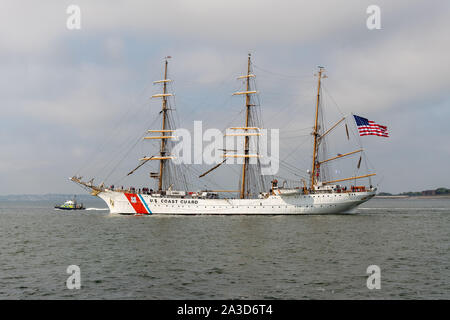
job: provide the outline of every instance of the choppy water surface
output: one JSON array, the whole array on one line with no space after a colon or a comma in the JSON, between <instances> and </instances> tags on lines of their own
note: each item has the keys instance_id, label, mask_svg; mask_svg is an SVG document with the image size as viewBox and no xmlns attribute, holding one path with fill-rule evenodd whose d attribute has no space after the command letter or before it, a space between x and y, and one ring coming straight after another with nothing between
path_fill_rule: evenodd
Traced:
<instances>
[{"instance_id":1,"label":"choppy water surface","mask_svg":"<svg viewBox=\"0 0 450 320\"><path fill-rule=\"evenodd\" d=\"M357 215L311 216L205 216L138 217L112 216L105 210L92 210L69 212L54 210L50 202L0 202L0 299L280 299L450 299L449 264L450 199L373 199L357 210ZM81 268L81 290L69 290L66 286L66 268L73 263ZM368 265L378 265L381 269L381 290L369 290L366 285ZM86 205L92 208L104 208L102 201Z\"/></svg>"}]
</instances>

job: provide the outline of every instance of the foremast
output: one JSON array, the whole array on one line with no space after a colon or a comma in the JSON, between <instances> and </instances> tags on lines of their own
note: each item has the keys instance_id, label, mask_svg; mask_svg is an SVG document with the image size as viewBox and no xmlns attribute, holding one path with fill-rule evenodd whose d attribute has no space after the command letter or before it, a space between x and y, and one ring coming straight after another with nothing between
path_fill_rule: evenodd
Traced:
<instances>
[{"instance_id":1,"label":"foremast","mask_svg":"<svg viewBox=\"0 0 450 320\"><path fill-rule=\"evenodd\" d=\"M171 129L168 125L169 124L168 111L169 111L168 104L168 98L174 95L168 92L167 88L167 84L173 81L167 78L168 74L168 60L172 57L168 56L164 58L164 76L162 80L154 81L153 84L162 84L162 93L152 95L152 98L162 98L162 105L160 113L162 114L162 121L160 130L148 130L148 133L157 133L159 136L154 136L144 137L144 139L157 139L161 140L160 145L159 156L145 157L139 160L147 161L150 160L154 160L159 161L159 173L150 173L150 177L158 179L158 191L162 191L164 186L163 184L164 180L164 173L167 159L168 160L175 158L168 154L167 145L166 140L172 139L175 137L171 134L176 130Z\"/></svg>"}]
</instances>

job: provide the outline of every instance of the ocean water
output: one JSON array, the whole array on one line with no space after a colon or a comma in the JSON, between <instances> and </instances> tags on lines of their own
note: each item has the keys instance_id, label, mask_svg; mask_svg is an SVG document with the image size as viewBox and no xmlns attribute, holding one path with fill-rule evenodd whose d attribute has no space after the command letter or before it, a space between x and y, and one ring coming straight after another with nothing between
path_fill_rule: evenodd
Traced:
<instances>
[{"instance_id":1,"label":"ocean water","mask_svg":"<svg viewBox=\"0 0 450 320\"><path fill-rule=\"evenodd\" d=\"M0 299L450 299L450 199L372 199L358 209L354 215L313 216L201 216L135 217L110 215L102 201L87 203L91 210L70 212L55 210L51 202L0 202ZM81 271L81 288L71 290L66 287L68 265L78 265ZM381 289L367 289L367 268L371 265L378 265L381 271Z\"/></svg>"}]
</instances>

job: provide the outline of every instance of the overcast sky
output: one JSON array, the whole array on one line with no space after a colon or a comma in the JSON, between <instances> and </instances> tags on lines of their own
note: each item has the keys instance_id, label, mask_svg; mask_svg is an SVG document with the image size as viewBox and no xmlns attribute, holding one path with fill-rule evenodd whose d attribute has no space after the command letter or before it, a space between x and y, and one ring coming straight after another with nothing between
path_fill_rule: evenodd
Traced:
<instances>
[{"instance_id":1,"label":"overcast sky","mask_svg":"<svg viewBox=\"0 0 450 320\"><path fill-rule=\"evenodd\" d=\"M206 127L224 128L242 109L242 99L230 97L241 85L235 78L245 72L247 53L252 52L265 127L281 129L281 159L298 145L310 139L314 108L315 73L318 65L325 66L327 73L324 102L337 108L344 114L354 113L388 126L390 138L363 136L361 140L371 164L377 173L376 183L382 191L397 192L450 186L450 128L448 124L450 117L450 2L446 0L425 1L403 0L378 1L374 0L269 1L255 0L199 1L140 1L60 0L24 1L2 0L0 4L0 146L0 194L35 193L80 193L80 188L66 179L76 173L102 180L123 156L123 152L152 124L160 104L147 98L159 90L151 82L161 78L163 57L171 54L170 69L177 112L182 127L191 128L193 120L203 120ZM136 158L148 153L141 142L117 168L119 177L138 163ZM66 26L67 6L77 4L81 10L81 30L69 30ZM381 8L381 30L368 30L366 8L373 3ZM307 170L310 154L300 154L290 159L292 164ZM227 181L228 175L217 171L213 179ZM147 181L148 168L142 171L140 177ZM116 183L114 174L106 183Z\"/></svg>"}]
</instances>

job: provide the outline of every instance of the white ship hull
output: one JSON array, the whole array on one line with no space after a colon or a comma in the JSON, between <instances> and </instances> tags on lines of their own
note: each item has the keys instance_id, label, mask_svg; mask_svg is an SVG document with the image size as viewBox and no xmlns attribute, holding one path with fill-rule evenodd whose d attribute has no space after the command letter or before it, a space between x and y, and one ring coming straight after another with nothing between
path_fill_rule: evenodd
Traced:
<instances>
[{"instance_id":1,"label":"white ship hull","mask_svg":"<svg viewBox=\"0 0 450 320\"><path fill-rule=\"evenodd\" d=\"M266 198L260 199L197 199L191 198L157 197L145 194L138 194L107 190L96 194L105 201L109 208L111 213L132 215L136 214L155 215L290 215L313 214L332 214L345 213L370 199L375 195L375 191L357 192L330 193L283 195L272 195Z\"/></svg>"}]
</instances>

